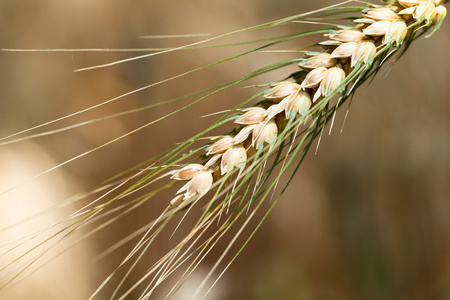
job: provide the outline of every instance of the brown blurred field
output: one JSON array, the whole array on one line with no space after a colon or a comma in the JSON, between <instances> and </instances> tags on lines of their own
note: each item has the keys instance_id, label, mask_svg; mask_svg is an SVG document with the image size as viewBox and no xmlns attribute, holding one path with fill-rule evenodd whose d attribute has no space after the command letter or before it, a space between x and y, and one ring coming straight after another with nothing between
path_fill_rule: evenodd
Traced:
<instances>
[{"instance_id":1,"label":"brown blurred field","mask_svg":"<svg viewBox=\"0 0 450 300\"><path fill-rule=\"evenodd\" d=\"M310 152L286 193L244 251L232 265L211 295L212 299L394 300L450 300L450 74L450 19L442 29L431 38L418 40L397 63L388 62L373 84L362 86L353 102L342 132L345 109L340 112L331 136L324 135L317 153ZM0 4L1 47L11 49L104 49L172 47L199 39L143 39L138 37L154 35L227 32L333 4L338 1L246 0L134 1L102 0L80 1L71 0L19 1L3 0ZM122 59L148 52L0 52L0 137L5 136L84 109L133 90L235 54L249 46L182 51L138 60L106 68L82 72L72 70ZM230 108L261 90L244 86L280 80L296 69L282 69L233 88L111 145L0 195L0 228L57 203L157 154L190 137L208 126L217 117L199 118L204 115ZM120 262L135 244L130 243L94 264L91 259L156 216L165 207L172 194L163 195L86 241L82 241L15 286L0 294L0 299L85 299ZM64 132L0 147L0 189L6 190L39 173L168 113L186 103L182 102L161 106L132 115L111 119ZM238 78L275 61L291 58L293 54L257 53L131 95L97 109L50 126L50 130L144 106ZM57 209L12 230L0 231L1 254L8 248L3 245L23 234L54 223L78 207L74 205ZM186 299L194 285L215 261L211 257L176 299ZM160 257L170 244L166 237L161 239L159 248L148 256ZM299 24L278 29L280 34L314 27ZM264 38L264 32L248 32L239 36L239 40ZM0 265L5 265L16 254L8 253L0 255ZM310 45L315 41L304 38L296 41L298 47ZM5 281L0 270L0 284ZM74 242L81 233L69 239ZM131 285L135 277L125 284Z\"/></svg>"}]
</instances>

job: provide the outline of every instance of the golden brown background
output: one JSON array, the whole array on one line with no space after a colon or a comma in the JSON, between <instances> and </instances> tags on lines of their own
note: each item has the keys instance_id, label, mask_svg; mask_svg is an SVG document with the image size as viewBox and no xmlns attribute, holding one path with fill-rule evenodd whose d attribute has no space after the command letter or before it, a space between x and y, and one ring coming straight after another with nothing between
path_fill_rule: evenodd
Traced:
<instances>
[{"instance_id":1,"label":"golden brown background","mask_svg":"<svg viewBox=\"0 0 450 300\"><path fill-rule=\"evenodd\" d=\"M343 132L339 133L345 111L341 111L332 135L323 137L317 156L311 152L288 190L255 236L212 293L210 299L307 299L316 300L397 299L401 300L450 299L450 63L448 56L450 45L450 27L448 19L439 33L430 38L418 40L397 64L388 63L373 84L360 88L350 110ZM238 29L337 3L333 1L249 0L172 0L168 1L68 0L17 1L3 0L0 4L0 47L21 49L144 48L175 46L196 40L140 39L139 36L211 32L220 33ZM4 136L80 110L149 84L237 53L243 48L221 48L205 51L184 51L147 58L103 69L74 73L75 69L127 58L144 52L0 52L0 136ZM0 220L2 227L64 199L165 150L197 133L213 121L216 117L200 119L202 115L231 108L260 89L242 89L243 85L212 98L189 110L30 182L0 196ZM41 270L0 295L1 299L86 299L129 251L132 244L93 265L90 259L155 216L151 209L161 210L169 199L163 198L158 205L147 207L60 256ZM62 133L0 147L0 188L5 190L39 173L180 107L178 102L133 115L93 124ZM161 101L216 84L241 77L258 68L293 55L258 53L244 59L134 94L98 109L59 123L61 127ZM0 232L2 244L33 229L55 222L73 210L66 206L28 225ZM281 70L251 81L252 84L276 81L289 74L291 70ZM281 34L313 27L298 25L279 28ZM243 37L250 39L265 37L262 32L247 32ZM0 264L6 264L15 253L0 256ZM298 41L298 48L313 42L305 38ZM177 299L187 299L182 293ZM183 291L189 294L189 286Z\"/></svg>"}]
</instances>

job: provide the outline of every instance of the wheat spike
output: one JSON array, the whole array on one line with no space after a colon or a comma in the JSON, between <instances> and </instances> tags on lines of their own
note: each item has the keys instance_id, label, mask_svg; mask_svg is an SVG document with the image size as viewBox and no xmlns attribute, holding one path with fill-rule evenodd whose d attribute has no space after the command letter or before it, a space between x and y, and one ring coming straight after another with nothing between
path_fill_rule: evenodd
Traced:
<instances>
[{"instance_id":1,"label":"wheat spike","mask_svg":"<svg viewBox=\"0 0 450 300\"><path fill-rule=\"evenodd\" d=\"M249 126L239 129L239 133L233 137L225 137L210 146L207 154L210 155L226 151L222 158L221 176L230 172L236 164L245 165L246 159L241 158L243 153L234 154L238 145L240 150L244 149L240 144L252 139L251 146L261 150L265 143L274 144L278 131L281 131L274 119L287 119L299 114L303 117L308 116L308 111L319 105L328 95L338 93L344 89L345 78L357 68L370 66L382 58L382 54L392 48L397 51L405 39L409 35L420 26L436 26L443 21L446 15L446 9L444 5L447 1L442 0L428 1L401 1L381 7L368 8L362 14L362 18L356 20L355 28L334 31L324 35L337 43L321 42L327 47L323 52L302 59L298 66L308 73L302 81L285 81L277 84L262 96L264 98L275 103L265 108L257 106L246 109L244 115L239 115L235 123ZM284 118L282 112L286 112Z\"/></svg>"}]
</instances>

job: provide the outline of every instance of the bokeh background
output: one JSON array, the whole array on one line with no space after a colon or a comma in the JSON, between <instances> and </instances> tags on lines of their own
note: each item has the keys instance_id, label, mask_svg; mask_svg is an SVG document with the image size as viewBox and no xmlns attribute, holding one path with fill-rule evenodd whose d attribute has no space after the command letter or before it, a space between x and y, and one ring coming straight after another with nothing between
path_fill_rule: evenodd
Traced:
<instances>
[{"instance_id":1,"label":"bokeh background","mask_svg":"<svg viewBox=\"0 0 450 300\"><path fill-rule=\"evenodd\" d=\"M211 294L210 299L306 299L310 300L395 299L403 300L450 299L450 86L448 80L450 76L450 23L446 22L441 30L431 38L418 40L398 63L389 62L371 85L360 87L342 131L345 108L339 114L332 134L323 137L317 154L310 153L287 191L254 237ZM260 90L243 86L280 80L294 69L283 69L268 74L213 97L190 109L33 180L27 180L42 172L170 112L187 102L169 104L139 113L92 124L61 133L0 146L0 188L0 218L2 253L0 264L4 266L30 243L5 254L10 241L56 222L78 207L74 204L52 210L26 224L10 228L6 226L49 207L167 149L200 131L213 122L216 117L199 118L204 115L230 108ZM172 0L168 1L66 0L21 1L3 0L0 4L1 47L7 49L104 49L169 47L185 44L199 39L144 39L140 36L156 35L227 32L333 4L338 1L246 0ZM111 62L148 52L0 52L0 136L4 137L27 128L73 113L136 89L238 53L249 48L243 46L171 53L96 70L73 73L75 69ZM171 195L163 196L148 205L60 255L33 274L1 294L1 299L86 299L132 248L133 242L93 264L92 257L152 219L164 208ZM284 53L257 53L241 59L181 78L131 95L48 128L50 130L148 105L241 77L267 64L294 56ZM265 32L250 31L240 35L239 40L248 40L317 27L311 25L297 24ZM207 271L212 259L205 263L177 299L185 299ZM156 251L148 256L160 256L170 243L167 236ZM313 43L313 39L303 38L288 47L303 47ZM5 276L13 267L0 271L0 282L5 283ZM77 239L76 235L62 242L69 244Z\"/></svg>"}]
</instances>

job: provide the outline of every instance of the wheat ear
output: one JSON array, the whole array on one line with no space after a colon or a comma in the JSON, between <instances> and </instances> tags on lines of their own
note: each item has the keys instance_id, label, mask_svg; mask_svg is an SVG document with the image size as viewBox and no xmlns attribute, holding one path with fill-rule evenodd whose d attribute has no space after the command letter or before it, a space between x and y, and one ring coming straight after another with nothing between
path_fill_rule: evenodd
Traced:
<instances>
[{"instance_id":1,"label":"wheat ear","mask_svg":"<svg viewBox=\"0 0 450 300\"><path fill-rule=\"evenodd\" d=\"M354 92L359 85L376 74L385 60L401 49L401 55L415 38L432 28L432 34L438 30L446 16L445 1L400 1L390 1L384 6L372 5L362 11L362 15L354 20L354 26L338 27L324 35L329 39L319 43L323 50L316 52L305 52L307 56L298 60L300 71L293 74L286 80L273 83L271 88L263 93L262 98L255 106L243 109L232 118L236 126L231 132L219 137L215 137L213 143L206 145L202 163L190 163L170 172L172 180L185 182L170 202L173 212L179 212L193 205L208 193L214 187L218 187L216 194L207 206L208 216L199 222L197 230L209 224L225 210L227 211L237 195L235 191L241 182L245 181L259 168L259 173L263 172L266 158L279 147L283 148L288 138L298 138L301 144L308 138L312 139L304 148L302 154L298 155L300 147L289 143L288 153L303 159L313 140L320 136L326 124L334 118L336 111ZM248 210L251 202L259 195L267 196L267 189L258 189L259 180L257 178L251 200L243 206ZM206 245L200 245L197 249L200 253L194 262L200 262L209 243L214 244L211 239ZM168 274L180 266L176 262L168 268ZM220 204L217 197L226 193L230 194ZM179 252L187 243L186 239L175 248ZM331 99L336 93L340 96L335 104L331 105ZM196 267L193 263L182 277L189 274ZM143 299L147 298L158 284L155 284L148 294L143 294ZM292 165L292 161L286 159L283 164ZM228 226L217 231L228 231ZM301 126L307 126L301 131ZM275 187L276 183L268 189ZM214 210L214 204L218 209Z\"/></svg>"},{"instance_id":2,"label":"wheat ear","mask_svg":"<svg viewBox=\"0 0 450 300\"><path fill-rule=\"evenodd\" d=\"M214 142L203 147L205 151L202 163L190 163L170 172L172 180L185 182L170 202L168 210L161 218L168 220L177 213L190 209L214 187L218 190L205 207L205 212L190 233L170 252L151 268L142 280L154 276L139 299L149 299L159 285L193 255L193 259L167 297L174 293L239 217L249 210L250 205L259 197L266 198L277 184L277 179L266 188L262 187L268 176L262 176L268 157L276 153L275 164L283 164L281 174L297 160L302 160L316 138L320 137L326 123L333 119L336 111L365 80L376 74L385 60L403 47L407 48L422 28L422 34L429 29L438 30L446 15L445 1L393 1L383 6L371 6L363 10L360 18L355 18L353 26L338 27L324 35L329 39L319 43L323 50L318 52L306 52L306 57L298 60L300 71L293 74L286 80L274 83L271 88L263 93L262 100L252 107L238 110L242 112L230 118L237 126L227 134L214 138ZM196 299L235 241L261 204L261 199L211 270L197 288L191 299ZM233 203L232 213L213 234L202 243L199 239L213 223L229 210ZM279 159L283 147L289 145L285 159ZM147 242L138 243L138 247L150 246L150 236ZM336 94L340 95L336 103L332 106L331 99ZM121 299L127 296L136 286L123 293ZM229 263L218 276L212 287L229 266ZM241 188L245 191L242 197L237 193ZM247 194L251 194L249 201L243 202ZM250 183L252 177L257 174L256 182ZM301 140L297 145L293 143L295 139ZM302 145L309 138L309 143ZM299 129L305 124L305 129Z\"/></svg>"},{"instance_id":3,"label":"wheat ear","mask_svg":"<svg viewBox=\"0 0 450 300\"><path fill-rule=\"evenodd\" d=\"M352 28L338 28L325 35L330 39L319 43L325 50L321 52L310 52L299 64L301 71L291 76L292 80L274 83L272 88L263 95L264 100L258 106L242 109L242 113L233 121L240 126L234 130L235 134L223 136L207 148L206 153L208 160L202 164L190 164L172 172L171 179L189 181L177 192L177 196L170 202L172 206L186 205L203 197L211 188L213 184L221 179L235 168L244 169L250 156L248 152L262 150L265 144L272 145L277 141L277 135L289 120L299 117L302 121L316 114L321 114L333 95L339 93L351 93L349 85L357 83L374 64L381 65L386 58L399 50L405 41L411 41L416 31L422 27L434 26L433 33L439 29L447 14L444 0L426 1L408 1L400 0L384 6L371 6L364 11L362 17L354 20L355 24ZM299 126L304 122L298 122Z\"/></svg>"}]
</instances>

